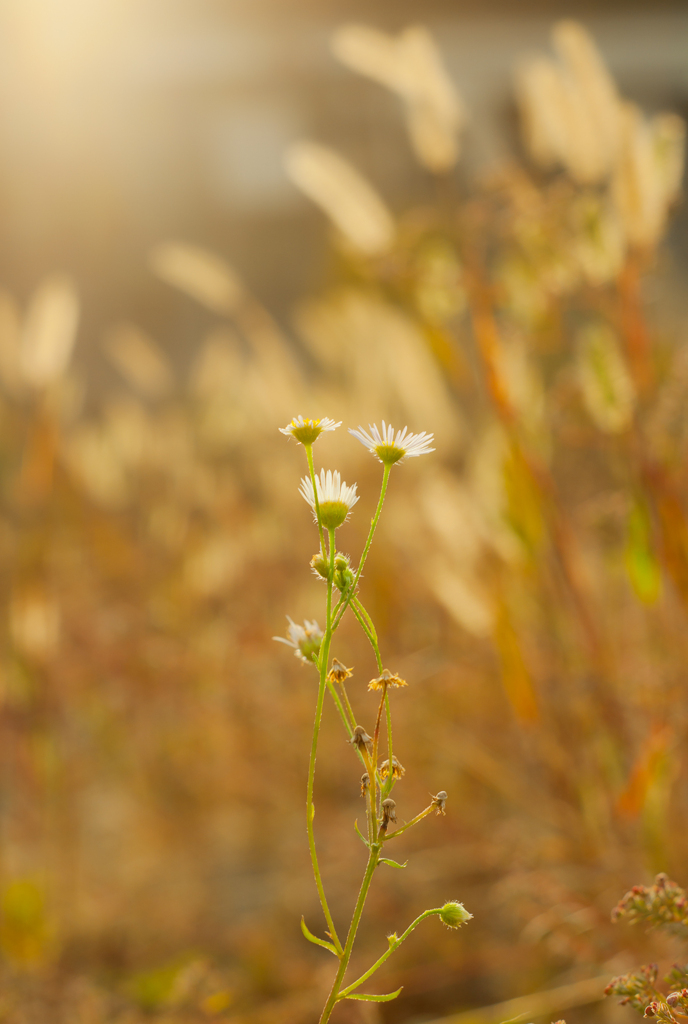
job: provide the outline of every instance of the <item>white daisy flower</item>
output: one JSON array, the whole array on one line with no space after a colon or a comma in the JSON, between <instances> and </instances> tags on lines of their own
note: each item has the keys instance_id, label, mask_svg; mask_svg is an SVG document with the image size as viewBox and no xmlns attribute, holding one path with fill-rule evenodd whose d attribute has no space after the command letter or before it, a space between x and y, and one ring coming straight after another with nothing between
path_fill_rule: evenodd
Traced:
<instances>
[{"instance_id":1,"label":"white daisy flower","mask_svg":"<svg viewBox=\"0 0 688 1024\"><path fill-rule=\"evenodd\" d=\"M355 437L385 465L390 466L408 457L414 457L430 453L436 449L428 447L433 441L434 435L423 432L418 434L408 433L406 427L394 433L394 428L383 421L381 432L376 425L369 426L369 434L360 425L358 430L350 429L349 432Z\"/></svg>"},{"instance_id":2,"label":"white daisy flower","mask_svg":"<svg viewBox=\"0 0 688 1024\"><path fill-rule=\"evenodd\" d=\"M360 497L356 494L356 484L350 486L342 482L338 471L326 471L322 469L319 478L315 476L320 516L323 527L329 530L338 528L346 519L350 510ZM300 493L310 505L317 517L314 490L310 478L304 477L299 488Z\"/></svg>"},{"instance_id":3,"label":"white daisy flower","mask_svg":"<svg viewBox=\"0 0 688 1024\"><path fill-rule=\"evenodd\" d=\"M341 425L341 421L337 422L330 418L314 419L304 419L301 415L294 417L291 422L284 428L277 428L284 434L288 436L292 436L299 442L304 445L311 445L319 436L323 431L332 431Z\"/></svg>"},{"instance_id":4,"label":"white daisy flower","mask_svg":"<svg viewBox=\"0 0 688 1024\"><path fill-rule=\"evenodd\" d=\"M319 652L323 634L315 620L304 620L303 626L294 622L288 615L287 618L289 624L287 630L288 638L274 636L272 639L281 642L294 649L295 656L305 664L313 663L313 655L317 655Z\"/></svg>"}]
</instances>

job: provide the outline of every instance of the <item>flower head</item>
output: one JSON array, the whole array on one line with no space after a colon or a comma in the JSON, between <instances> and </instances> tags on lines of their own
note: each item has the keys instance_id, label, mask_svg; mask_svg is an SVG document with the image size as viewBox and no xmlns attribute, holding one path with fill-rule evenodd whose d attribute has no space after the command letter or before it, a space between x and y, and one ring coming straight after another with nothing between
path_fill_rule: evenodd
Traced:
<instances>
[{"instance_id":1,"label":"flower head","mask_svg":"<svg viewBox=\"0 0 688 1024\"><path fill-rule=\"evenodd\" d=\"M449 901L440 910L439 915L442 922L450 928L458 928L474 916L466 910L462 903L455 901Z\"/></svg>"},{"instance_id":2,"label":"flower head","mask_svg":"<svg viewBox=\"0 0 688 1024\"><path fill-rule=\"evenodd\" d=\"M350 742L361 751L365 748L370 755L373 749L373 739L366 731L364 727L356 725L353 731Z\"/></svg>"},{"instance_id":3,"label":"flower head","mask_svg":"<svg viewBox=\"0 0 688 1024\"><path fill-rule=\"evenodd\" d=\"M397 431L395 436L394 428L382 421L382 431L378 429L377 424L369 425L369 434L360 425L358 430L350 429L349 432L354 436L386 466L390 466L408 457L415 457L432 452L434 449L429 447L433 440L434 435L423 432L419 434L408 433L407 427Z\"/></svg>"},{"instance_id":4,"label":"flower head","mask_svg":"<svg viewBox=\"0 0 688 1024\"><path fill-rule=\"evenodd\" d=\"M391 774L393 779L399 779L403 777L405 773L405 769L402 764L398 761L397 757L393 754L392 761L392 770ZM389 767L390 763L389 760L385 760L381 765L379 769L380 779L385 780L390 773Z\"/></svg>"},{"instance_id":5,"label":"flower head","mask_svg":"<svg viewBox=\"0 0 688 1024\"><path fill-rule=\"evenodd\" d=\"M386 831L390 822L395 823L397 822L396 808L396 802L390 797L389 797L382 801L381 807L383 816L380 826L381 833Z\"/></svg>"},{"instance_id":6,"label":"flower head","mask_svg":"<svg viewBox=\"0 0 688 1024\"><path fill-rule=\"evenodd\" d=\"M333 660L327 677L330 682L343 683L345 679L352 676L353 670L345 666L335 658Z\"/></svg>"},{"instance_id":7,"label":"flower head","mask_svg":"<svg viewBox=\"0 0 688 1024\"><path fill-rule=\"evenodd\" d=\"M368 685L368 690L378 690L387 687L392 687L396 688L409 685L396 673L392 673L388 670L384 669L380 676L370 681Z\"/></svg>"},{"instance_id":8,"label":"flower head","mask_svg":"<svg viewBox=\"0 0 688 1024\"><path fill-rule=\"evenodd\" d=\"M349 486L341 482L339 471L321 470L320 477L315 476L320 516L323 527L329 530L338 528L346 519L350 510L359 499L356 493L356 484ZM300 493L313 509L317 521L316 505L313 485L310 478L304 477L301 482Z\"/></svg>"},{"instance_id":9,"label":"flower head","mask_svg":"<svg viewBox=\"0 0 688 1024\"><path fill-rule=\"evenodd\" d=\"M313 663L313 656L319 653L323 634L315 620L304 620L303 626L294 622L288 615L287 618L289 624L287 630L288 638L278 637L272 639L284 643L294 649L295 656L305 664Z\"/></svg>"},{"instance_id":10,"label":"flower head","mask_svg":"<svg viewBox=\"0 0 688 1024\"><path fill-rule=\"evenodd\" d=\"M311 445L319 436L323 431L332 431L341 426L341 422L335 422L332 418L312 419L304 419L301 415L294 417L291 422L284 428L277 428L285 435L294 437L298 442L306 446Z\"/></svg>"},{"instance_id":11,"label":"flower head","mask_svg":"<svg viewBox=\"0 0 688 1024\"><path fill-rule=\"evenodd\" d=\"M432 796L432 803L436 808L436 815L440 814L445 815L445 808L448 797L447 792L441 789L436 795Z\"/></svg>"}]
</instances>

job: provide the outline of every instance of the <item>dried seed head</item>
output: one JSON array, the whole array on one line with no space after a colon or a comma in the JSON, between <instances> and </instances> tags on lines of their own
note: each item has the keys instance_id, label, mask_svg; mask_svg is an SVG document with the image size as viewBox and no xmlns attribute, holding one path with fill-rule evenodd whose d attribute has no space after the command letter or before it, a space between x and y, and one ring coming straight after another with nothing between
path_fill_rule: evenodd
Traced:
<instances>
[{"instance_id":1,"label":"dried seed head","mask_svg":"<svg viewBox=\"0 0 688 1024\"><path fill-rule=\"evenodd\" d=\"M360 750L361 750L365 747L370 755L372 753L373 745L373 740L367 733L363 726L357 725L354 729L350 742Z\"/></svg>"},{"instance_id":2,"label":"dried seed head","mask_svg":"<svg viewBox=\"0 0 688 1024\"><path fill-rule=\"evenodd\" d=\"M396 808L396 803L390 796L381 803L383 817L380 828L384 832L387 828L390 821L394 823L397 823Z\"/></svg>"},{"instance_id":3,"label":"dried seed head","mask_svg":"<svg viewBox=\"0 0 688 1024\"><path fill-rule=\"evenodd\" d=\"M368 687L369 690L378 690L387 687L400 687L409 685L396 673L391 673L388 669L384 669L379 677L370 681Z\"/></svg>"},{"instance_id":4,"label":"dried seed head","mask_svg":"<svg viewBox=\"0 0 688 1024\"><path fill-rule=\"evenodd\" d=\"M392 777L395 779L400 779L405 773L405 769L393 754L392 761ZM381 779L386 779L389 774L389 760L385 760L380 767L379 772Z\"/></svg>"},{"instance_id":5,"label":"dried seed head","mask_svg":"<svg viewBox=\"0 0 688 1024\"><path fill-rule=\"evenodd\" d=\"M369 788L370 782L370 776L366 771L361 777L361 795L365 796Z\"/></svg>"},{"instance_id":6,"label":"dried seed head","mask_svg":"<svg viewBox=\"0 0 688 1024\"><path fill-rule=\"evenodd\" d=\"M446 801L448 797L446 791L442 790L432 797L432 802L436 809L436 814L445 814Z\"/></svg>"},{"instance_id":7,"label":"dried seed head","mask_svg":"<svg viewBox=\"0 0 688 1024\"><path fill-rule=\"evenodd\" d=\"M455 901L449 901L441 908L439 916L442 921L447 927L456 929L474 917L465 908L462 903Z\"/></svg>"},{"instance_id":8,"label":"dried seed head","mask_svg":"<svg viewBox=\"0 0 688 1024\"><path fill-rule=\"evenodd\" d=\"M340 684L344 682L344 680L352 675L353 670L345 666L334 657L327 679L331 682Z\"/></svg>"}]
</instances>

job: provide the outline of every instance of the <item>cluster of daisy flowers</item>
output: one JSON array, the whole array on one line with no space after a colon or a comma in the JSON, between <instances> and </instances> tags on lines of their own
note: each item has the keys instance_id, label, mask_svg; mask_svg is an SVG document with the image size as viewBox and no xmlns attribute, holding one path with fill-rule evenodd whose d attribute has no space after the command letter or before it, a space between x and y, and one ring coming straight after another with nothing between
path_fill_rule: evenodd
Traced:
<instances>
[{"instance_id":1,"label":"cluster of daisy flowers","mask_svg":"<svg viewBox=\"0 0 688 1024\"><path fill-rule=\"evenodd\" d=\"M345 522L352 508L359 500L356 483L348 485L337 470L321 470L318 476L314 472L310 477L302 477L299 492L312 509L315 521L326 530L336 530ZM394 427L383 420L380 429L377 424L369 425L367 432L362 426L348 431L384 465L387 474L392 466L401 463L406 459L431 453L434 434L425 432L411 433L407 426L395 432ZM287 426L278 428L285 436L293 438L305 448L312 466L312 446L322 433L333 431L342 425L331 418L305 418L299 414ZM277 637L273 638L294 648L296 657L306 663L313 661L319 649L319 643L323 635L315 621L297 625L289 618L288 639ZM326 558L323 550L314 560L314 567L321 576L326 577Z\"/></svg>"}]
</instances>

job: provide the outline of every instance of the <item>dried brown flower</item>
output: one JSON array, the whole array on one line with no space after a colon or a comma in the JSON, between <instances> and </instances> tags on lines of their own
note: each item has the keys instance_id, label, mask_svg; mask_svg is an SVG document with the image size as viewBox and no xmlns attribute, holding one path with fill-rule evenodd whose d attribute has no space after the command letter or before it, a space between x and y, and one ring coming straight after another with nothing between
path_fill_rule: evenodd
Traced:
<instances>
[{"instance_id":1,"label":"dried brown flower","mask_svg":"<svg viewBox=\"0 0 688 1024\"><path fill-rule=\"evenodd\" d=\"M360 750L361 750L365 747L369 754L372 754L373 746L372 736L368 735L364 727L357 725L354 729L350 742Z\"/></svg>"},{"instance_id":2,"label":"dried brown flower","mask_svg":"<svg viewBox=\"0 0 688 1024\"><path fill-rule=\"evenodd\" d=\"M380 827L381 831L385 832L390 822L397 823L396 810L396 803L390 796L381 802L383 817Z\"/></svg>"},{"instance_id":3,"label":"dried brown flower","mask_svg":"<svg viewBox=\"0 0 688 1024\"><path fill-rule=\"evenodd\" d=\"M392 777L396 779L402 778L405 773L405 768L393 754L392 761ZM382 764L379 770L380 778L384 780L389 774L389 760L387 759Z\"/></svg>"},{"instance_id":4,"label":"dried brown flower","mask_svg":"<svg viewBox=\"0 0 688 1024\"><path fill-rule=\"evenodd\" d=\"M378 690L387 687L400 687L409 685L396 673L392 673L388 670L384 669L379 677L370 681L368 687L369 690Z\"/></svg>"},{"instance_id":5,"label":"dried brown flower","mask_svg":"<svg viewBox=\"0 0 688 1024\"><path fill-rule=\"evenodd\" d=\"M352 676L353 670L345 666L334 657L328 676L328 681L335 683L343 683L346 678Z\"/></svg>"},{"instance_id":6,"label":"dried brown flower","mask_svg":"<svg viewBox=\"0 0 688 1024\"><path fill-rule=\"evenodd\" d=\"M440 814L445 815L445 811L446 801L448 797L447 792L441 789L437 794L432 797L432 802L436 808L436 814Z\"/></svg>"}]
</instances>

